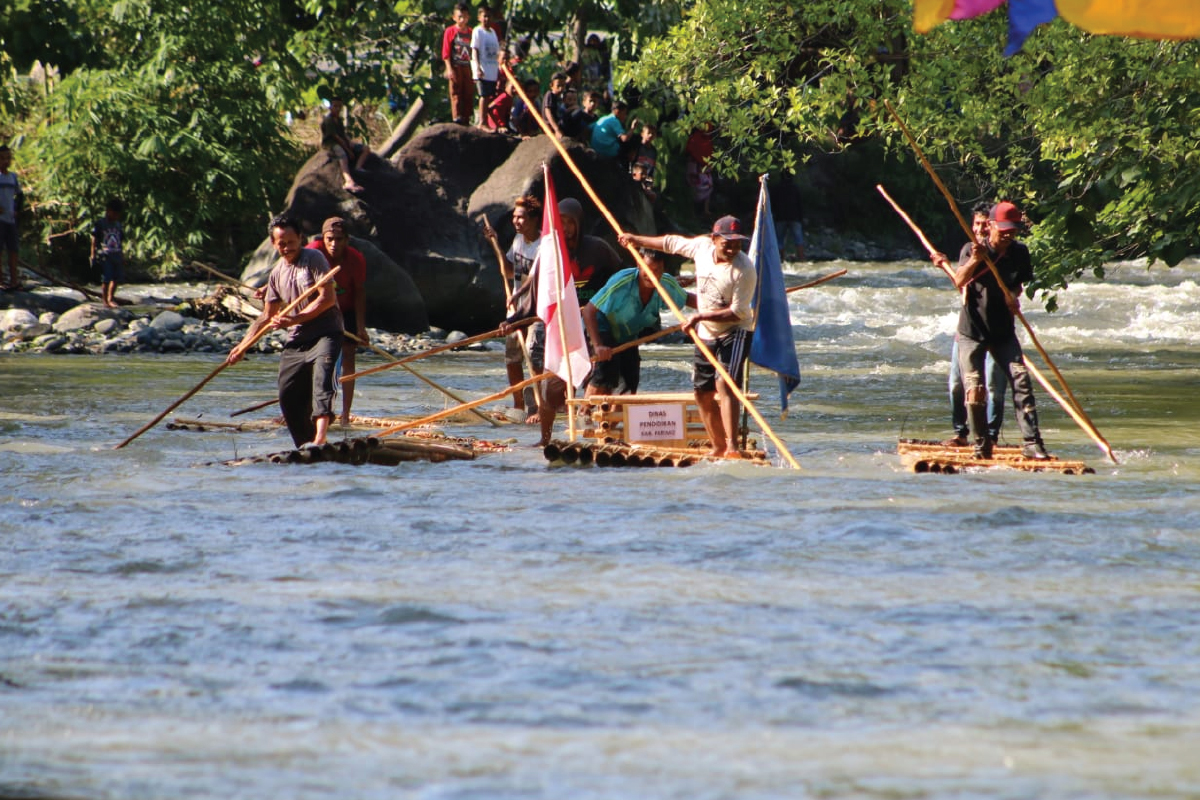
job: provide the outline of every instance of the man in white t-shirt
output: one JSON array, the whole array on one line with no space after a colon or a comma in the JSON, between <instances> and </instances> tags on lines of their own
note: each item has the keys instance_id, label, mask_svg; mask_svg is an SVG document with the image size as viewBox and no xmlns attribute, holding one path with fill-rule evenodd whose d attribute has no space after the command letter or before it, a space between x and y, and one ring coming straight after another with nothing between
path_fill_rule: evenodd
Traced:
<instances>
[{"instance_id":1,"label":"man in white t-shirt","mask_svg":"<svg viewBox=\"0 0 1200 800\"><path fill-rule=\"evenodd\" d=\"M741 249L749 237L743 235L740 221L734 216L725 216L715 222L710 236L685 237L676 235L646 236L623 233L617 239L624 247L646 247L691 259L695 265L698 312L686 321L685 332L694 329L734 381L741 382L754 326L752 304L757 278L752 262ZM698 407L712 446L711 455L735 458L740 456L737 440L740 405L735 395L697 346L693 371L693 386Z\"/></svg>"},{"instance_id":2,"label":"man in white t-shirt","mask_svg":"<svg viewBox=\"0 0 1200 800\"><path fill-rule=\"evenodd\" d=\"M510 283L511 293L515 293L528 277L538 253L541 239L542 209L541 201L533 195L526 195L515 200L512 221L516 234L508 251L503 254L501 269L504 280ZM527 331L515 331L506 337L505 359L509 386L524 381L525 340L533 341L538 323ZM526 387L523 393L514 395L514 408L527 410L526 424L534 424L538 419L537 394L532 387ZM538 372L542 371L541 352L530 352L532 369ZM485 221L484 235L494 243L497 238L496 230ZM511 313L513 309L509 308L505 313Z\"/></svg>"},{"instance_id":3,"label":"man in white t-shirt","mask_svg":"<svg viewBox=\"0 0 1200 800\"><path fill-rule=\"evenodd\" d=\"M499 39L493 27L493 12L488 6L484 5L479 8L478 15L479 25L473 29L471 40L471 59L472 73L476 83L479 102L479 127L486 129L487 109L496 92L499 74L500 52Z\"/></svg>"}]
</instances>

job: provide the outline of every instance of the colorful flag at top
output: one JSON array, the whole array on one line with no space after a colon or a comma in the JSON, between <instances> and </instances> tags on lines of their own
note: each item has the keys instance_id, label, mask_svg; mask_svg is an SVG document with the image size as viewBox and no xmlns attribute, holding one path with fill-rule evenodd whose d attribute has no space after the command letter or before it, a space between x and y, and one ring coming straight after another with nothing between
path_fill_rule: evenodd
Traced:
<instances>
[{"instance_id":1,"label":"colorful flag at top","mask_svg":"<svg viewBox=\"0 0 1200 800\"><path fill-rule=\"evenodd\" d=\"M1200 37L1200 0L1008 0L1009 41L1004 54L1009 57L1019 51L1027 38L1037 26L1060 16L1070 23L1091 33L1128 36L1141 38L1186 40ZM948 20L969 19L989 12L1005 4L1003 0L914 0L914 29L919 33L926 33L934 27Z\"/></svg>"},{"instance_id":2,"label":"colorful flag at top","mask_svg":"<svg viewBox=\"0 0 1200 800\"><path fill-rule=\"evenodd\" d=\"M545 323L545 344L544 363L547 370L556 374L570 386L578 384L587 374L591 366L572 271L568 265L567 251L556 195L548 167L543 166L545 187L542 235L538 253L537 316Z\"/></svg>"},{"instance_id":3,"label":"colorful flag at top","mask_svg":"<svg viewBox=\"0 0 1200 800\"><path fill-rule=\"evenodd\" d=\"M756 325L749 356L751 362L779 375L782 417L786 418L790 393L800 384L801 380L779 250L765 178L760 183L760 193L754 230L748 254L755 267L758 281L753 305L756 319Z\"/></svg>"}]
</instances>

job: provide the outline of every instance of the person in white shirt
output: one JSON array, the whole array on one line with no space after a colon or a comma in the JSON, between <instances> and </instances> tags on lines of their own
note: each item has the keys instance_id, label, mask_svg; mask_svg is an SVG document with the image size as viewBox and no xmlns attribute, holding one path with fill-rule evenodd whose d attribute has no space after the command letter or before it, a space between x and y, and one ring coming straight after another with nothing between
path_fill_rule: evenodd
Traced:
<instances>
[{"instance_id":1,"label":"person in white shirt","mask_svg":"<svg viewBox=\"0 0 1200 800\"><path fill-rule=\"evenodd\" d=\"M733 215L717 219L709 236L685 237L676 235L646 236L624 233L618 235L618 242L624 247L646 247L691 259L695 265L698 313L689 318L683 329L689 332L694 329L734 381L741 381L754 327L752 304L757 278L752 262L741 249L748 238L742 232L741 222ZM712 446L711 455L732 458L741 457L737 442L740 403L736 396L697 346L693 371L693 387L698 407Z\"/></svg>"},{"instance_id":2,"label":"person in white shirt","mask_svg":"<svg viewBox=\"0 0 1200 800\"><path fill-rule=\"evenodd\" d=\"M471 59L472 73L476 83L479 105L478 126L486 129L487 109L491 99L495 96L499 74L500 52L499 39L493 27L493 13L489 6L484 5L479 8L478 15L479 25L473 30L471 40Z\"/></svg>"}]
</instances>

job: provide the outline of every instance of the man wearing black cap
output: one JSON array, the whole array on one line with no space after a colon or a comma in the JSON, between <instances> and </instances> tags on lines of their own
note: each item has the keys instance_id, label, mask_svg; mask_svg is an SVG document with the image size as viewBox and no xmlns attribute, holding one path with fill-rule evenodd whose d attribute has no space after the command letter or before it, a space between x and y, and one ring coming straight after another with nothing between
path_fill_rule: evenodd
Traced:
<instances>
[{"instance_id":1,"label":"man wearing black cap","mask_svg":"<svg viewBox=\"0 0 1200 800\"><path fill-rule=\"evenodd\" d=\"M341 267L335 278L337 301L343 320L344 330L348 335L343 339L341 372L347 376L356 372L356 354L358 346L370 344L365 323L366 310L365 305L366 260L361 251L349 245L349 238L344 218L332 217L324 221L321 238L308 244L308 248L317 250L323 254L331 267ZM342 386L342 409L340 420L342 425L349 425L354 392L354 381L347 381Z\"/></svg>"},{"instance_id":2,"label":"man wearing black cap","mask_svg":"<svg viewBox=\"0 0 1200 800\"><path fill-rule=\"evenodd\" d=\"M734 381L741 381L753 331L752 303L757 277L752 263L742 249L748 237L743 234L741 223L736 217L726 216L717 220L709 236L687 237L672 235L650 237L624 233L618 237L619 244L628 247L647 247L691 259L695 264L698 310L685 324L685 332L694 329ZM737 441L740 402L697 347L693 372L693 386L698 406L712 445L712 456L740 457Z\"/></svg>"},{"instance_id":3,"label":"man wearing black cap","mask_svg":"<svg viewBox=\"0 0 1200 800\"><path fill-rule=\"evenodd\" d=\"M1034 278L1029 249L1013 237L1023 222L1022 212L1012 202L999 202L991 209L987 239L973 245L970 257L955 271L955 285L966 292L957 330L960 366L965 386L969 424L977 458L991 458L993 445L987 431L987 391L983 376L986 356L990 352L997 365L1003 369L1011 386L1017 421L1024 439L1023 457L1036 460L1049 460L1041 438L1031 381L1015 331L1015 315L1019 310L1018 298L1023 284ZM990 259L1005 284L1002 288L986 262Z\"/></svg>"}]
</instances>

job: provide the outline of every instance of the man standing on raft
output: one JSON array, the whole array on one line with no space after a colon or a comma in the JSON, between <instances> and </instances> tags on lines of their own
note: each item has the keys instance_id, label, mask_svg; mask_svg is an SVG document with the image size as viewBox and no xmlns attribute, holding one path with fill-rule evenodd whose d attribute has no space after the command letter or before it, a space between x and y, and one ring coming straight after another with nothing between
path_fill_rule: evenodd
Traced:
<instances>
[{"instance_id":1,"label":"man standing on raft","mask_svg":"<svg viewBox=\"0 0 1200 800\"><path fill-rule=\"evenodd\" d=\"M249 327L242 341L229 354L225 362L232 365L243 359L248 345L263 327L288 328L288 335L280 359L278 385L280 407L295 446L326 444L328 426L333 417L334 366L341 349L343 336L342 316L338 309L334 283L330 281L321 286L314 297L300 308L285 316L279 312L318 282L331 268L319 250L305 249L299 222L287 216L276 216L270 224L271 240L280 258L270 272L262 313Z\"/></svg>"},{"instance_id":2,"label":"man standing on raft","mask_svg":"<svg viewBox=\"0 0 1200 800\"><path fill-rule=\"evenodd\" d=\"M646 247L691 259L695 264L698 310L684 325L685 333L696 328L700 338L734 381L741 382L754 328L752 304L757 278L753 264L741 248L748 237L743 235L740 221L731 215L717 219L709 236L685 237L676 235L646 236L622 233L617 240L624 247ZM693 371L693 386L698 407L712 445L711 455L736 458L740 456L737 440L741 408L737 397L697 346Z\"/></svg>"},{"instance_id":3,"label":"man standing on raft","mask_svg":"<svg viewBox=\"0 0 1200 800\"><path fill-rule=\"evenodd\" d=\"M997 365L1003 369L1011 386L1017 421L1024 439L1022 454L1027 459L1048 460L1040 434L1031 381L1015 331L1015 315L1019 310L1018 298L1022 285L1034 278L1029 249L1013 237L1024 220L1021 212L1012 202L999 202L991 209L987 238L973 244L970 257L954 273L956 288L966 288L966 297L960 313L957 334L960 367L966 389L968 417L976 458L991 459L992 443L987 430L987 390L983 376L986 356L990 352ZM992 261L1005 286L1001 287L987 262Z\"/></svg>"}]
</instances>

